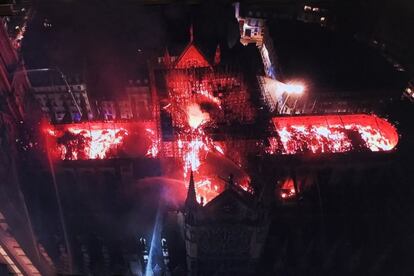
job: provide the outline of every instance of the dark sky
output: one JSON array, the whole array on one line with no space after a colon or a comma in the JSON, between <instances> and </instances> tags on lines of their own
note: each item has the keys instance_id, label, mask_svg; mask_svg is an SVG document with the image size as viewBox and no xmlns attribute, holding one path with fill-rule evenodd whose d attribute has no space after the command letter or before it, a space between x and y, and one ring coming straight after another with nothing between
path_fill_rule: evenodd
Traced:
<instances>
[{"instance_id":1,"label":"dark sky","mask_svg":"<svg viewBox=\"0 0 414 276\"><path fill-rule=\"evenodd\" d=\"M144 78L146 70L146 59L162 54L167 45L171 48L183 48L189 39L189 27L192 21L196 39L209 41L226 43L228 20L235 21L231 5L216 5L212 2L196 6L181 5L145 6L138 5L128 1L96 1L71 1L41 2L35 6L36 12L34 18L27 31L23 46L23 51L26 63L29 68L36 68L58 66L68 75L80 74L86 77L89 88L91 94L99 96L116 95L128 79ZM52 24L52 28L43 28L43 21L47 18Z\"/></svg>"},{"instance_id":2,"label":"dark sky","mask_svg":"<svg viewBox=\"0 0 414 276\"><path fill-rule=\"evenodd\" d=\"M407 82L405 73L397 71L389 61L382 55L381 51L370 46L363 42L355 40L352 36L346 36L339 32L334 32L314 24L308 24L298 21L294 22L286 20L269 20L268 24L270 34L273 39L275 50L278 55L279 69L279 77L283 79L302 79L307 83L307 87L316 90L337 93L341 91L353 91L355 95L359 95L362 90L364 94L370 93L376 95L385 93L389 96L393 92L400 94Z\"/></svg>"},{"instance_id":3,"label":"dark sky","mask_svg":"<svg viewBox=\"0 0 414 276\"><path fill-rule=\"evenodd\" d=\"M233 8L227 1L203 1L198 5L170 4L158 5L137 5L139 1L89 0L84 1L78 0L42 0L34 3L35 15L27 31L23 45L24 58L29 68L53 67L58 66L68 75L81 74L87 81L90 94L103 97L119 95L127 80L146 77L147 59L162 54L167 46L172 50L183 49L189 38L189 25L193 23L196 42L207 45L214 50L216 44L227 45L237 31ZM414 37L408 26L414 26L413 2L409 0L381 1L369 0L335 1L332 9L337 15L337 23L342 31L352 37L352 33L362 32L366 37L376 37L380 40L386 40L390 50L401 62L414 71ZM53 24L52 28L47 29L42 26L46 18Z\"/></svg>"}]
</instances>

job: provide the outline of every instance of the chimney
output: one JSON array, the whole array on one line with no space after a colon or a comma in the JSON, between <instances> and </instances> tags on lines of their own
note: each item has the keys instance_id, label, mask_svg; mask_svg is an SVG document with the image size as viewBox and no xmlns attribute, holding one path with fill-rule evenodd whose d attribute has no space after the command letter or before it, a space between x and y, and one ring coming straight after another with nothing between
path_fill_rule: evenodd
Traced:
<instances>
[{"instance_id":1,"label":"chimney","mask_svg":"<svg viewBox=\"0 0 414 276\"><path fill-rule=\"evenodd\" d=\"M214 58L214 64L216 65L220 63L221 59L221 53L220 46L218 43L216 50Z\"/></svg>"},{"instance_id":2,"label":"chimney","mask_svg":"<svg viewBox=\"0 0 414 276\"><path fill-rule=\"evenodd\" d=\"M193 43L194 36L193 35L193 24L191 24L190 29L190 43Z\"/></svg>"},{"instance_id":3,"label":"chimney","mask_svg":"<svg viewBox=\"0 0 414 276\"><path fill-rule=\"evenodd\" d=\"M164 56L164 63L166 67L169 67L171 64L171 58L169 53L168 48L166 48Z\"/></svg>"}]
</instances>

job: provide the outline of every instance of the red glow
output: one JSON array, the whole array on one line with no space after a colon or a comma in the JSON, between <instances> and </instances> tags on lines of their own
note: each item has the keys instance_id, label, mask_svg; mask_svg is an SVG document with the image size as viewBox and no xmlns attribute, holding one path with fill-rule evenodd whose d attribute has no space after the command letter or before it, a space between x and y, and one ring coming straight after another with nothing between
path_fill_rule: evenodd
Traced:
<instances>
[{"instance_id":1,"label":"red glow","mask_svg":"<svg viewBox=\"0 0 414 276\"><path fill-rule=\"evenodd\" d=\"M218 195L218 187L213 187L212 182L209 176L200 173L199 169L206 156L208 152L212 150L211 145L202 141L202 139L196 138L196 139L185 143L187 147L183 147L184 154L183 155L183 164L184 178L188 183L188 176L191 169L194 172L195 184L197 196L198 201L201 202L201 196L204 200L204 203L206 203Z\"/></svg>"},{"instance_id":2,"label":"red glow","mask_svg":"<svg viewBox=\"0 0 414 276\"><path fill-rule=\"evenodd\" d=\"M175 139L170 148L173 156L180 160L183 168L183 180L187 183L191 171L193 171L197 196L199 201L203 198L205 204L222 191L223 181L217 179L216 172L203 170L203 165L206 165L206 157L212 153L225 157L225 150L223 146L213 141L211 137L205 132L205 126L228 122L229 113L227 110L231 109L232 120L245 121L252 121L255 112L248 99L249 95L246 87L237 74L233 74L226 72L215 72L203 56L191 43L178 59L173 69L169 70L166 76L168 91L168 96L166 108L171 113ZM220 175L227 178L227 175ZM189 70L182 70L184 68Z\"/></svg>"},{"instance_id":3,"label":"red glow","mask_svg":"<svg viewBox=\"0 0 414 276\"><path fill-rule=\"evenodd\" d=\"M278 152L285 154L294 154L302 152L321 153L328 153L345 152L353 150L386 151L392 150L398 144L398 135L395 128L389 123L384 120L373 115L358 114L354 115L337 115L315 116L279 117L272 119L280 140L279 145L274 138L270 139L270 149L267 151L272 154Z\"/></svg>"},{"instance_id":4,"label":"red glow","mask_svg":"<svg viewBox=\"0 0 414 276\"><path fill-rule=\"evenodd\" d=\"M218 145L215 145L211 138L206 135L203 129L203 125L210 120L209 114L201 111L200 106L194 103L188 106L187 110L187 124L189 127L184 128L183 132L188 133L184 138L178 138L178 147L182 157L183 164L184 180L188 179L189 172L193 170L195 177L195 184L198 202L201 202L201 198L203 198L203 202L206 203L219 194L218 191L212 187L212 181L206 176L200 174L199 170L202 160L204 160L208 152L215 151L217 147L222 150Z\"/></svg>"},{"instance_id":5,"label":"red glow","mask_svg":"<svg viewBox=\"0 0 414 276\"><path fill-rule=\"evenodd\" d=\"M296 189L295 189L293 180L290 178L286 178L282 183L282 184L280 188L280 197L283 199L287 199L294 198L296 195Z\"/></svg>"},{"instance_id":6,"label":"red glow","mask_svg":"<svg viewBox=\"0 0 414 276\"><path fill-rule=\"evenodd\" d=\"M47 135L54 138L55 146L52 150L61 160L105 159L119 157L119 155L133 155L135 156L146 155L154 158L158 153L158 141L155 133L153 124L149 122L139 123L92 122L88 123L59 125L47 128Z\"/></svg>"},{"instance_id":7,"label":"red glow","mask_svg":"<svg viewBox=\"0 0 414 276\"><path fill-rule=\"evenodd\" d=\"M204 113L197 104L190 104L187 108L188 123L193 129L197 128L201 125L209 121L210 119L210 117L208 113Z\"/></svg>"},{"instance_id":8,"label":"red glow","mask_svg":"<svg viewBox=\"0 0 414 276\"><path fill-rule=\"evenodd\" d=\"M89 130L71 127L66 130L74 135L83 137L84 148L83 149L84 153L88 159L101 159L105 158L108 152L116 147L123 142L124 138L129 134L125 129L121 128L109 129L97 129ZM79 151L71 150L69 159L78 159ZM61 145L62 149L62 153L67 156L69 148L68 149L69 145ZM79 146L78 144L75 146Z\"/></svg>"},{"instance_id":9,"label":"red glow","mask_svg":"<svg viewBox=\"0 0 414 276\"><path fill-rule=\"evenodd\" d=\"M210 119L210 115L202 110L198 104L192 102L186 110L187 116L187 122L180 122L180 131L177 135L177 142L178 154L181 158L183 167L183 176L185 183L188 183L188 179L191 171L193 171L198 202L203 201L204 204L210 201L215 197L223 190L224 182L214 174L219 170L216 168L211 171L206 170L208 156L212 157L214 155L221 159L225 159L225 151L222 145L212 140L210 136L205 133L204 128ZM239 186L247 191L249 187L247 181L240 181ZM214 167L218 165L209 163ZM229 175L221 175L226 177Z\"/></svg>"},{"instance_id":10,"label":"red glow","mask_svg":"<svg viewBox=\"0 0 414 276\"><path fill-rule=\"evenodd\" d=\"M210 65L206 58L203 55L192 43L190 43L177 60L176 64L175 65L176 68L182 68L201 67L209 67Z\"/></svg>"},{"instance_id":11,"label":"red glow","mask_svg":"<svg viewBox=\"0 0 414 276\"><path fill-rule=\"evenodd\" d=\"M147 135L150 139L151 140L151 144L146 154L147 157L151 157L154 158L158 156L159 150L160 145L159 140L154 130L150 128L146 128L145 130Z\"/></svg>"}]
</instances>

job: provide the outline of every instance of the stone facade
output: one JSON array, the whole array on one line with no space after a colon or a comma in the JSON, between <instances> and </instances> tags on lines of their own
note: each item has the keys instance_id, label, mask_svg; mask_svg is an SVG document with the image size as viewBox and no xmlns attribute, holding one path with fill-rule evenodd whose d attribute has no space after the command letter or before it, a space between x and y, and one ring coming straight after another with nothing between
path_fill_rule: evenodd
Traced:
<instances>
[{"instance_id":1,"label":"stone facade","mask_svg":"<svg viewBox=\"0 0 414 276\"><path fill-rule=\"evenodd\" d=\"M230 178L226 190L204 206L198 204L193 195L194 184L191 177L184 215L185 219L184 228L184 233L187 257L188 275L254 275L266 238L268 230L268 222L266 212L259 199L235 185Z\"/></svg>"}]
</instances>

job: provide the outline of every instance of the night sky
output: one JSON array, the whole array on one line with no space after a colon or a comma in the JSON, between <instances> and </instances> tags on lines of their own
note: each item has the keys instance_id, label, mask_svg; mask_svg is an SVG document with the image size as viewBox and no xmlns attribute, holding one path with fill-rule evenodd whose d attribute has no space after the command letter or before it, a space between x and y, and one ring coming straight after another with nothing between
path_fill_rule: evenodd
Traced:
<instances>
[{"instance_id":1,"label":"night sky","mask_svg":"<svg viewBox=\"0 0 414 276\"><path fill-rule=\"evenodd\" d=\"M220 42L224 44L234 44L237 37L228 39L228 26L236 26L230 33L237 35L237 22L234 17L231 5L214 5L213 2L197 6L180 5L142 6L127 1L119 5L119 1L57 1L53 3L49 2L42 2L35 6L35 15L27 31L23 47L23 52L26 64L30 68L54 67L58 66L66 74L70 76L80 75L86 79L91 95L99 97L116 96L129 79L146 79L146 60L163 54L167 45L171 49L183 49L189 40L189 26L193 23L195 39L201 42L206 41L215 45ZM53 26L45 29L43 23L46 18ZM217 15L213 21L211 14Z\"/></svg>"},{"instance_id":2,"label":"night sky","mask_svg":"<svg viewBox=\"0 0 414 276\"><path fill-rule=\"evenodd\" d=\"M233 46L237 41L237 26L232 5L226 1L203 1L197 5L172 4L154 5L138 5L139 1L100 1L96 0L84 1L56 0L58 1L34 1L34 17L30 24L23 43L23 54L28 68L58 67L69 76L79 75L86 80L91 95L97 97L117 97L128 79L143 79L147 77L147 60L163 54L167 45L171 54L176 54L184 48L189 38L189 26L193 23L196 42L206 45L214 49L217 42L224 46ZM350 0L352 1L331 1L327 4L336 15L336 23L339 33L349 37L360 36L386 38L389 47L408 69L413 71L414 57L411 50L414 43L414 38L407 27L414 24L412 13L414 6L409 0L385 1L366 0L362 1ZM46 19L52 24L52 28L44 28L43 23ZM331 74L330 70L317 73L320 75ZM314 64L302 64L303 67L314 67ZM289 53L281 57L289 58Z\"/></svg>"}]
</instances>

